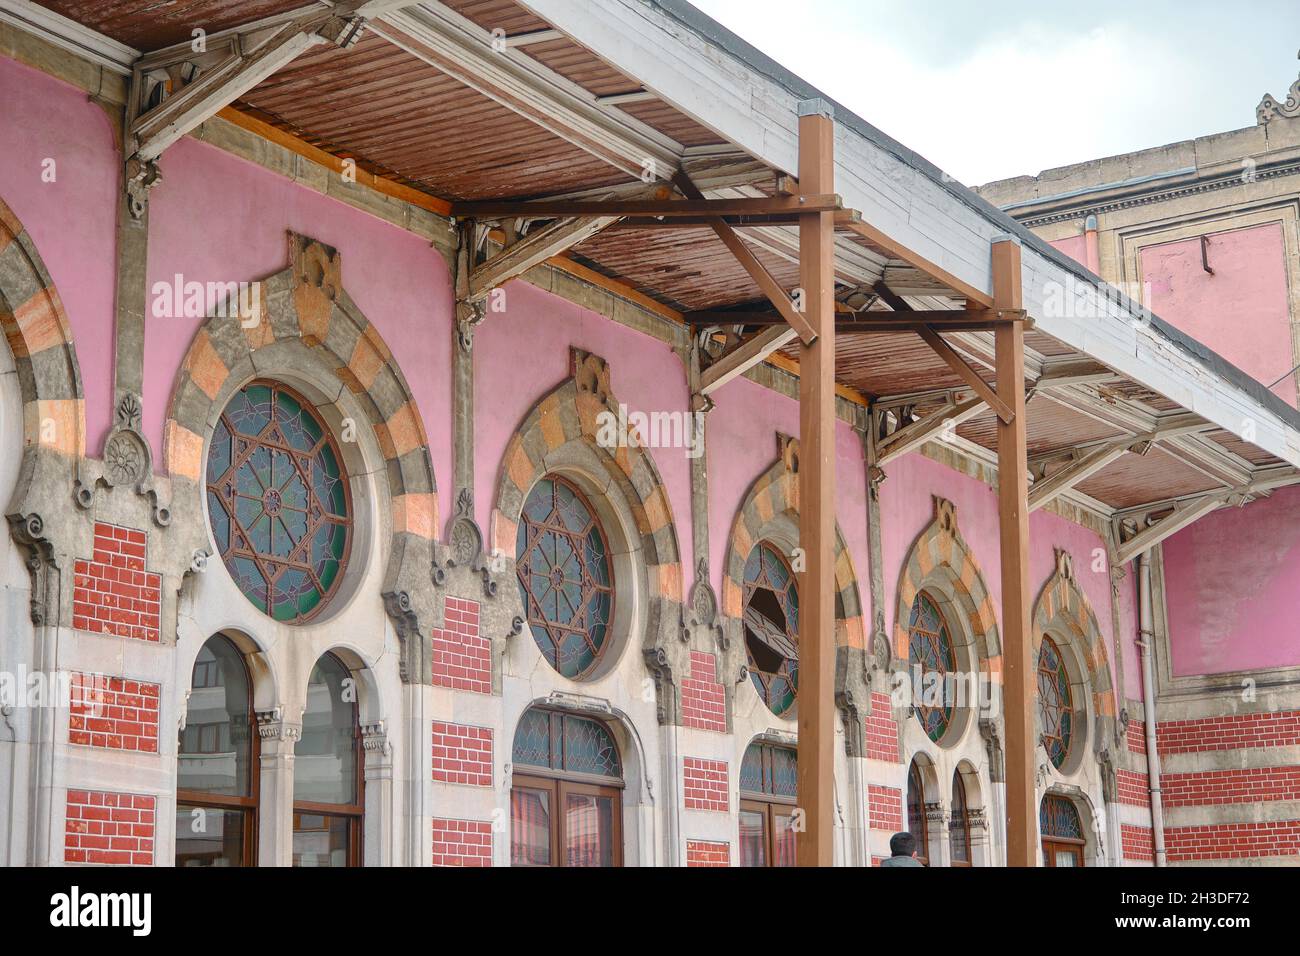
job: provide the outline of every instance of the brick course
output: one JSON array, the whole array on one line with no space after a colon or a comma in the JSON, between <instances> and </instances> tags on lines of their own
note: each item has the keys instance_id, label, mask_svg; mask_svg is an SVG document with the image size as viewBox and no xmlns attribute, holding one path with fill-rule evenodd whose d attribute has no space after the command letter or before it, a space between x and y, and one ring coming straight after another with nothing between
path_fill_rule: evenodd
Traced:
<instances>
[{"instance_id":1,"label":"brick course","mask_svg":"<svg viewBox=\"0 0 1300 956\"><path fill-rule=\"evenodd\" d=\"M1157 744L1161 755L1202 752L1253 747L1268 747L1300 745L1300 711L1281 711L1276 713L1258 712L1179 721L1160 721L1157 726Z\"/></svg>"},{"instance_id":2,"label":"brick course","mask_svg":"<svg viewBox=\"0 0 1300 956\"><path fill-rule=\"evenodd\" d=\"M75 560L74 566L73 627L80 630L154 642L160 641L161 575L146 571L147 539L145 532L97 522L94 527L94 552L92 558Z\"/></svg>"},{"instance_id":3,"label":"brick course","mask_svg":"<svg viewBox=\"0 0 1300 956\"><path fill-rule=\"evenodd\" d=\"M690 673L681 683L683 726L726 733L725 697L722 683L716 679L716 660L713 654L692 651L690 655Z\"/></svg>"},{"instance_id":4,"label":"brick course","mask_svg":"<svg viewBox=\"0 0 1300 956\"><path fill-rule=\"evenodd\" d=\"M871 712L865 719L866 757L896 763L901 762L898 743L898 726L892 715L889 695L882 693L871 693Z\"/></svg>"},{"instance_id":5,"label":"brick course","mask_svg":"<svg viewBox=\"0 0 1300 956\"><path fill-rule=\"evenodd\" d=\"M491 867L492 830L490 822L485 821L433 818L432 823L432 866Z\"/></svg>"},{"instance_id":6,"label":"brick course","mask_svg":"<svg viewBox=\"0 0 1300 956\"><path fill-rule=\"evenodd\" d=\"M1121 825L1121 831L1122 853L1125 860L1144 862L1152 862L1154 858L1154 847L1152 829L1148 827L1144 827L1125 823Z\"/></svg>"},{"instance_id":7,"label":"brick course","mask_svg":"<svg viewBox=\"0 0 1300 956\"><path fill-rule=\"evenodd\" d=\"M1149 777L1147 773L1120 769L1116 771L1119 803L1135 806L1146 807L1150 806L1150 794Z\"/></svg>"},{"instance_id":8,"label":"brick course","mask_svg":"<svg viewBox=\"0 0 1300 956\"><path fill-rule=\"evenodd\" d=\"M437 782L486 787L492 786L493 773L493 731L488 728L433 721L432 726L432 779Z\"/></svg>"},{"instance_id":9,"label":"brick course","mask_svg":"<svg viewBox=\"0 0 1300 956\"><path fill-rule=\"evenodd\" d=\"M446 600L444 628L434 628L432 632L432 685L490 695L492 688L490 641L480 636L480 607L478 602L449 596Z\"/></svg>"},{"instance_id":10,"label":"brick course","mask_svg":"<svg viewBox=\"0 0 1300 956\"><path fill-rule=\"evenodd\" d=\"M1165 828L1166 851L1170 862L1196 862L1226 859L1237 859L1270 856L1300 856L1300 819L1274 822L1231 823L1188 827Z\"/></svg>"},{"instance_id":11,"label":"brick course","mask_svg":"<svg viewBox=\"0 0 1300 956\"><path fill-rule=\"evenodd\" d=\"M79 790L68 790L66 806L64 862L76 864L153 865L155 826L155 797L134 794Z\"/></svg>"},{"instance_id":12,"label":"brick course","mask_svg":"<svg viewBox=\"0 0 1300 956\"><path fill-rule=\"evenodd\" d=\"M684 808L724 812L729 812L729 791L728 764L724 761L683 757L684 788Z\"/></svg>"},{"instance_id":13,"label":"brick course","mask_svg":"<svg viewBox=\"0 0 1300 956\"><path fill-rule=\"evenodd\" d=\"M869 828L894 833L903 831L902 791L896 788L868 785L868 812Z\"/></svg>"},{"instance_id":14,"label":"brick course","mask_svg":"<svg viewBox=\"0 0 1300 956\"><path fill-rule=\"evenodd\" d=\"M687 840L687 867L726 867L730 865L730 843L693 840Z\"/></svg>"},{"instance_id":15,"label":"brick course","mask_svg":"<svg viewBox=\"0 0 1300 956\"><path fill-rule=\"evenodd\" d=\"M69 720L69 743L109 749L154 753L158 753L158 737L160 685L122 678L80 673L74 673L71 678L71 696Z\"/></svg>"}]
</instances>

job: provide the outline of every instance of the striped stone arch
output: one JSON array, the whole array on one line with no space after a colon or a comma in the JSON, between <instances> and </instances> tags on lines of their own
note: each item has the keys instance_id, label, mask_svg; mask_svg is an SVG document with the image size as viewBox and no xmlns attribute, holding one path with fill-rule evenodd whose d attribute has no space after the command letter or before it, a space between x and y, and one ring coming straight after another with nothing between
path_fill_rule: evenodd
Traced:
<instances>
[{"instance_id":1,"label":"striped stone arch","mask_svg":"<svg viewBox=\"0 0 1300 956\"><path fill-rule=\"evenodd\" d=\"M494 552L514 558L518 525L526 495L533 485L566 458L566 451L577 444L593 454L620 492L634 519L646 573L649 619L645 644L655 647L679 631L683 598L683 579L676 529L667 489L649 451L632 437L611 448L599 440L604 412L618 417L619 403L611 390L609 365L600 357L575 348L571 350L570 377L532 408L508 442L500 468L496 498L491 518L491 536Z\"/></svg>"},{"instance_id":2,"label":"striped stone arch","mask_svg":"<svg viewBox=\"0 0 1300 956\"><path fill-rule=\"evenodd\" d=\"M287 363L302 363L305 372L331 374L344 385L367 415L384 459L391 505L392 543L384 584L384 600L403 640L402 676L413 682L429 682L428 654L414 654L428 639L428 622L435 618L430 586L438 524L437 492L424 423L406 378L377 328L367 320L342 286L340 252L318 241L289 232L290 266L255 284L256 289L217 304L197 332L178 371L165 424L163 460L173 485L173 502L181 502L185 485L201 490L204 470L203 451L209 426L233 385L258 377L255 355L262 349L279 348Z\"/></svg>"},{"instance_id":3,"label":"striped stone arch","mask_svg":"<svg viewBox=\"0 0 1300 956\"><path fill-rule=\"evenodd\" d=\"M1067 637L1084 667L1096 717L1114 719L1117 715L1114 690L1105 641L1090 603L1082 592L1074 575L1072 555L1064 549L1055 549L1056 567L1040 592L1033 610L1033 660L1036 664L1044 635L1051 634Z\"/></svg>"},{"instance_id":4,"label":"striped stone arch","mask_svg":"<svg viewBox=\"0 0 1300 956\"><path fill-rule=\"evenodd\" d=\"M85 423L83 386L69 323L57 290L31 238L10 208L0 199L0 326L14 358L24 409L24 465L18 493L45 478L54 476L38 459L51 456L73 462L85 454Z\"/></svg>"},{"instance_id":5,"label":"striped stone arch","mask_svg":"<svg viewBox=\"0 0 1300 956\"><path fill-rule=\"evenodd\" d=\"M722 609L726 617L738 622L743 617L744 573L745 565L754 546L765 539L770 540L774 532L783 525L797 529L799 511L798 440L779 434L778 439L779 458L750 487L733 522L726 553L723 582ZM834 573L837 591L836 646L862 650L866 644L862 604L853 562L837 522L836 531Z\"/></svg>"},{"instance_id":6,"label":"striped stone arch","mask_svg":"<svg viewBox=\"0 0 1300 956\"><path fill-rule=\"evenodd\" d=\"M904 564L899 580L893 644L895 660L906 662L909 658L909 622L912 605L918 593L927 588L940 590L942 597L952 600L961 615L975 646L980 665L989 675L1001 674L1000 638L992 599L985 582L981 567L958 528L956 506L950 501L934 495L934 518L916 539Z\"/></svg>"}]
</instances>

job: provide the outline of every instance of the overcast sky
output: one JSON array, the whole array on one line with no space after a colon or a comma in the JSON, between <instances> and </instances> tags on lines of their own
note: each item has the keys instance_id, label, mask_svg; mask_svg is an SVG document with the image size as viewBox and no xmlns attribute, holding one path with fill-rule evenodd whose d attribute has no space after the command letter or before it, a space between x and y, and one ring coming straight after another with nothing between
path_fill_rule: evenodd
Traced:
<instances>
[{"instance_id":1,"label":"overcast sky","mask_svg":"<svg viewBox=\"0 0 1300 956\"><path fill-rule=\"evenodd\" d=\"M1039 0L691 0L696 6L796 73L968 186L1255 124L1255 108L1266 91L1281 100L1300 72L1300 0L1089 0L1085 3Z\"/></svg>"}]
</instances>

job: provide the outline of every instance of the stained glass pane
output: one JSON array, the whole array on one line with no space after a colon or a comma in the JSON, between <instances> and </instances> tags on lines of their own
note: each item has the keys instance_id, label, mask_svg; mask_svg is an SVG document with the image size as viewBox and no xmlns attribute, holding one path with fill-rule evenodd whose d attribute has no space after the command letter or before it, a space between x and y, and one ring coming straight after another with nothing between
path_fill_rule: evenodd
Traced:
<instances>
[{"instance_id":1,"label":"stained glass pane","mask_svg":"<svg viewBox=\"0 0 1300 956\"><path fill-rule=\"evenodd\" d=\"M919 677L919 684L913 688L915 713L930 739L937 742L943 738L952 720L954 709L954 696L951 691L951 680L956 670L955 655L947 626L937 606L923 591L914 598L909 621L909 654L912 674Z\"/></svg>"},{"instance_id":2,"label":"stained glass pane","mask_svg":"<svg viewBox=\"0 0 1300 956\"><path fill-rule=\"evenodd\" d=\"M550 718L546 711L530 709L522 715L514 737L512 759L515 764L546 768L551 768L550 741Z\"/></svg>"},{"instance_id":3,"label":"stained glass pane","mask_svg":"<svg viewBox=\"0 0 1300 956\"><path fill-rule=\"evenodd\" d=\"M1083 834L1081 821L1077 810L1071 801L1058 795L1050 794L1045 796L1040 807L1040 828L1043 838L1051 837L1083 840Z\"/></svg>"},{"instance_id":4,"label":"stained glass pane","mask_svg":"<svg viewBox=\"0 0 1300 956\"><path fill-rule=\"evenodd\" d=\"M1073 720L1072 707L1072 697L1068 675L1062 654L1050 637L1044 636L1040 649L1037 672L1039 711L1040 721L1043 729L1042 742L1054 766L1060 769L1068 758L1072 741Z\"/></svg>"},{"instance_id":5,"label":"stained glass pane","mask_svg":"<svg viewBox=\"0 0 1300 956\"><path fill-rule=\"evenodd\" d=\"M790 748L759 742L749 744L742 760L740 782L740 791L756 795L794 798L797 794L797 754Z\"/></svg>"},{"instance_id":6,"label":"stained glass pane","mask_svg":"<svg viewBox=\"0 0 1300 956\"><path fill-rule=\"evenodd\" d=\"M757 744L749 744L743 756L739 784L741 792L762 793L764 780L763 765L763 758L761 746Z\"/></svg>"},{"instance_id":7,"label":"stained glass pane","mask_svg":"<svg viewBox=\"0 0 1300 956\"><path fill-rule=\"evenodd\" d=\"M621 773L617 749L606 728L601 724L593 720L565 715L563 720L564 736L564 771L618 777Z\"/></svg>"},{"instance_id":8,"label":"stained glass pane","mask_svg":"<svg viewBox=\"0 0 1300 956\"><path fill-rule=\"evenodd\" d=\"M779 552L768 543L760 543L751 551L745 570L743 619L744 623L748 668L752 683L763 701L774 714L782 715L792 707L797 696L798 678L798 593L793 574Z\"/></svg>"},{"instance_id":9,"label":"stained glass pane","mask_svg":"<svg viewBox=\"0 0 1300 956\"><path fill-rule=\"evenodd\" d=\"M596 665L607 641L613 610L613 584L606 540L593 511L577 488L557 476L537 481L524 503L517 538L517 569L520 592L534 640L548 663L567 678L585 677Z\"/></svg>"},{"instance_id":10,"label":"stained glass pane","mask_svg":"<svg viewBox=\"0 0 1300 956\"><path fill-rule=\"evenodd\" d=\"M351 525L347 483L332 439L307 403L284 386L254 382L233 396L215 427L207 458L208 510L219 553L238 586L256 607L280 621L302 621L312 616L335 591L348 550Z\"/></svg>"}]
</instances>

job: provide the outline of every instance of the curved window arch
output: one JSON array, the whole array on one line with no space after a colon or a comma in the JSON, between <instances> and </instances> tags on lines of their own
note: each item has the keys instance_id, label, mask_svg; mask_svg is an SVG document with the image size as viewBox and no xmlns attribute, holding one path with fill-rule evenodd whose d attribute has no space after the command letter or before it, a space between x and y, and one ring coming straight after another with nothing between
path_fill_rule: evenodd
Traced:
<instances>
[{"instance_id":1,"label":"curved window arch","mask_svg":"<svg viewBox=\"0 0 1300 956\"><path fill-rule=\"evenodd\" d=\"M908 776L907 801L908 830L916 840L917 859L925 865L929 863L929 837L924 795L925 793L921 769L918 761L913 760L909 768Z\"/></svg>"},{"instance_id":2,"label":"curved window arch","mask_svg":"<svg viewBox=\"0 0 1300 956\"><path fill-rule=\"evenodd\" d=\"M1072 697L1069 678L1061 650L1050 637L1044 636L1041 644L1037 670L1039 711L1043 731L1041 739L1052 763L1057 769L1061 769L1069 757L1073 735Z\"/></svg>"},{"instance_id":3,"label":"curved window arch","mask_svg":"<svg viewBox=\"0 0 1300 956\"><path fill-rule=\"evenodd\" d=\"M739 828L740 865L747 867L786 867L795 865L796 840L792 816L796 800L797 782L797 755L795 750L763 742L755 742L748 745L742 760L739 783L740 795Z\"/></svg>"},{"instance_id":4,"label":"curved window arch","mask_svg":"<svg viewBox=\"0 0 1300 956\"><path fill-rule=\"evenodd\" d=\"M760 697L775 715L784 715L793 705L797 696L798 672L799 596L793 571L779 551L768 542L761 542L752 549L744 569L744 604L743 617L748 667L751 679Z\"/></svg>"},{"instance_id":5,"label":"curved window arch","mask_svg":"<svg viewBox=\"0 0 1300 956\"><path fill-rule=\"evenodd\" d=\"M326 653L317 660L309 679L306 706L303 713L301 738L295 747L293 861L294 866L338 867L360 865L364 770L355 680L346 666L333 653Z\"/></svg>"},{"instance_id":6,"label":"curved window arch","mask_svg":"<svg viewBox=\"0 0 1300 956\"><path fill-rule=\"evenodd\" d=\"M1068 798L1055 794L1049 794L1044 797L1040 807L1040 827L1045 864L1050 867L1076 867L1083 866L1084 831L1077 807Z\"/></svg>"},{"instance_id":7,"label":"curved window arch","mask_svg":"<svg viewBox=\"0 0 1300 956\"><path fill-rule=\"evenodd\" d=\"M554 474L538 481L528 493L518 524L516 558L520 592L532 634L546 661L566 678L579 679L592 672L607 645L613 615L614 585L607 539L594 510L576 485Z\"/></svg>"},{"instance_id":8,"label":"curved window arch","mask_svg":"<svg viewBox=\"0 0 1300 956\"><path fill-rule=\"evenodd\" d=\"M228 638L215 634L201 648L194 665L184 728L180 731L178 744L176 808L176 866L253 866L256 861L258 762L259 740L255 728L251 683L242 653Z\"/></svg>"},{"instance_id":9,"label":"curved window arch","mask_svg":"<svg viewBox=\"0 0 1300 956\"><path fill-rule=\"evenodd\" d=\"M972 863L969 807L965 783L960 771L955 771L953 776L949 831L950 851L950 861L952 866L967 867Z\"/></svg>"},{"instance_id":10,"label":"curved window arch","mask_svg":"<svg viewBox=\"0 0 1300 956\"><path fill-rule=\"evenodd\" d=\"M956 659L949 629L936 603L923 591L917 593L912 606L908 627L910 664L914 673L920 669L920 684L912 689L916 702L915 711L922 726L932 741L939 742L946 734L954 716L954 703L949 688L956 671Z\"/></svg>"},{"instance_id":11,"label":"curved window arch","mask_svg":"<svg viewBox=\"0 0 1300 956\"><path fill-rule=\"evenodd\" d=\"M208 513L218 552L240 590L258 609L279 621L302 623L317 614L338 589L349 554L351 531L351 500L347 476L334 440L309 402L283 384L258 380L237 391L222 412L209 444L206 475Z\"/></svg>"},{"instance_id":12,"label":"curved window arch","mask_svg":"<svg viewBox=\"0 0 1300 956\"><path fill-rule=\"evenodd\" d=\"M514 768L511 793L511 864L515 866L620 866L622 861L621 828L622 765L617 744L606 725L592 718L536 707L523 713L513 738L512 761Z\"/></svg>"}]
</instances>

